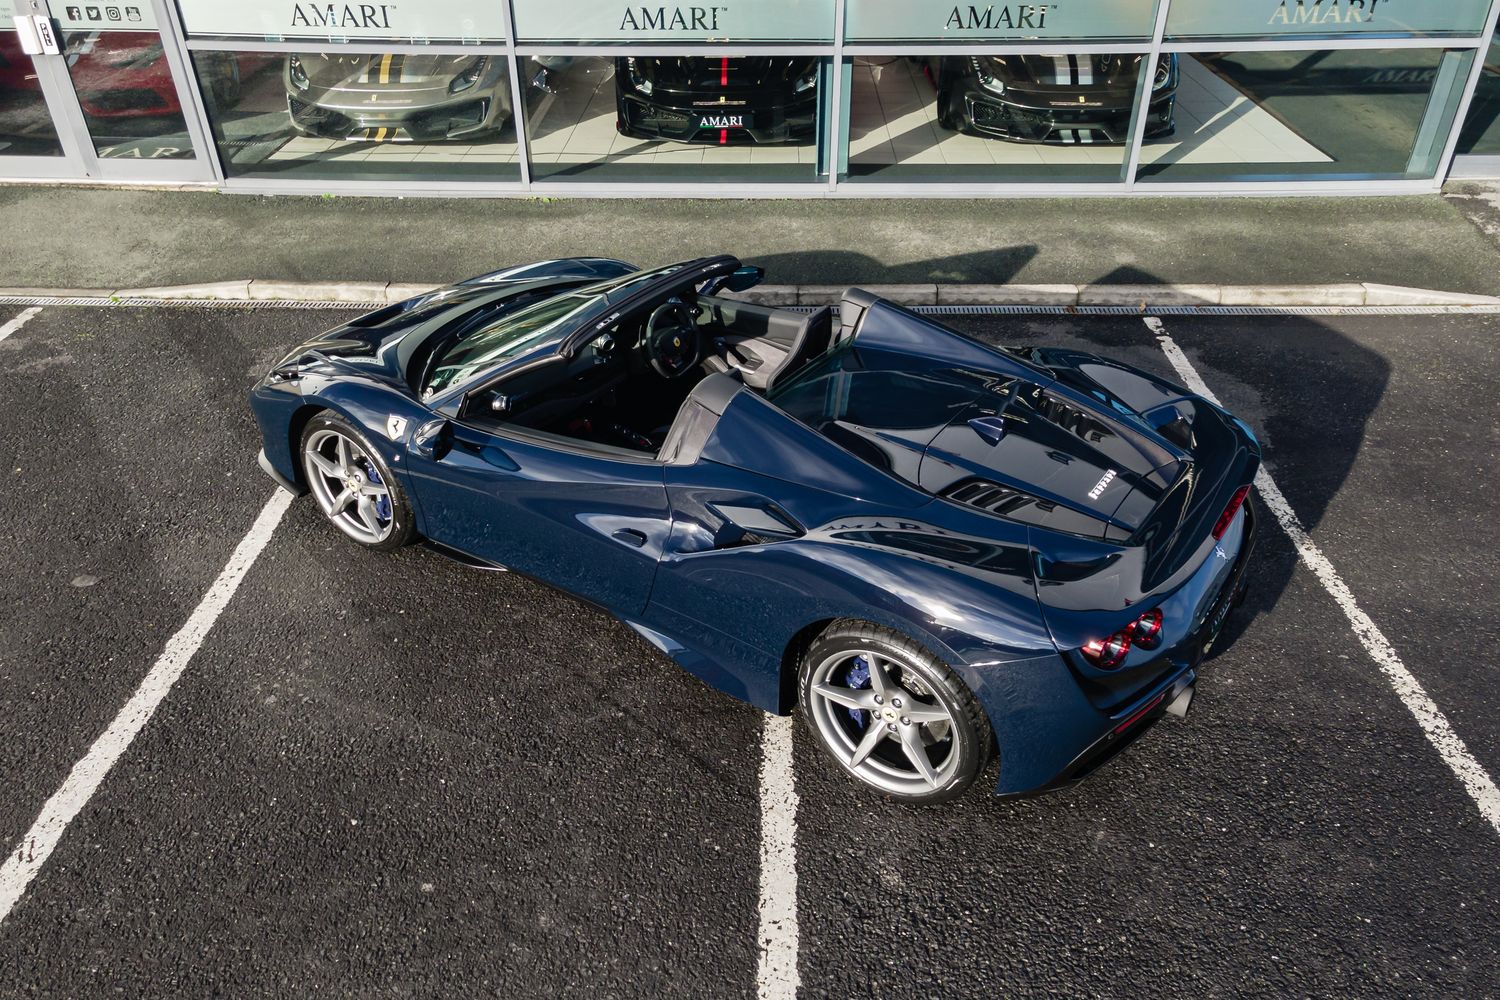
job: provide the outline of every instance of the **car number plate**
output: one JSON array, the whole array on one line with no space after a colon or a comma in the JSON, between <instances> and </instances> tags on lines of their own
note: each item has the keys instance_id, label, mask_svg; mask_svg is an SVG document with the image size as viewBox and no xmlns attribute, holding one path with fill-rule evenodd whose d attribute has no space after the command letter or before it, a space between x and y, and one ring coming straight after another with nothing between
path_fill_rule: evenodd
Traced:
<instances>
[{"instance_id":1,"label":"car number plate","mask_svg":"<svg viewBox=\"0 0 1500 1000\"><path fill-rule=\"evenodd\" d=\"M697 115L697 129L743 129L750 128L752 124L751 115L741 112L733 113L706 113Z\"/></svg>"}]
</instances>

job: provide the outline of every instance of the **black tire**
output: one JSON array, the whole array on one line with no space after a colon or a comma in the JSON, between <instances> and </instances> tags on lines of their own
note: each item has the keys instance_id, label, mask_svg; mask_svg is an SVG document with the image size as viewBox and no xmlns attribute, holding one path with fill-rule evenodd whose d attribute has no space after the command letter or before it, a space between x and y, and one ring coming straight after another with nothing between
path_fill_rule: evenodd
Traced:
<instances>
[{"instance_id":1,"label":"black tire","mask_svg":"<svg viewBox=\"0 0 1500 1000\"><path fill-rule=\"evenodd\" d=\"M994 750L994 738L986 715L974 695L950 667L913 640L889 628L847 618L833 623L806 649L799 666L798 700L801 717L831 760L848 775L879 794L910 804L927 805L948 801L964 793L988 765ZM895 777L904 759L905 721L894 717L885 726L899 737L879 737L881 744L856 766L850 763L859 737L871 735L870 727L881 725L871 711L862 730L853 718L853 710L814 692L816 682L828 683L828 664L861 658L861 654L873 654L897 685L918 690L916 706L947 711L947 739L928 744L924 754L939 756L934 767L940 779L934 787L909 788L923 783L912 765L912 782ZM933 736L933 727L916 724L915 728L927 739ZM850 717L846 724L838 714L840 710Z\"/></svg>"},{"instance_id":2,"label":"black tire","mask_svg":"<svg viewBox=\"0 0 1500 1000\"><path fill-rule=\"evenodd\" d=\"M955 111L953 98L948 93L940 93L938 100L938 124L943 129L956 132L964 132L963 114Z\"/></svg>"},{"instance_id":3,"label":"black tire","mask_svg":"<svg viewBox=\"0 0 1500 1000\"><path fill-rule=\"evenodd\" d=\"M365 434L346 418L329 411L325 411L311 418L304 428L299 445L299 463L314 499L330 522L352 541L366 548L377 551L392 551L412 541L415 536L414 513L401 485ZM314 477L319 475L308 454L314 443L330 434L342 436L354 444L361 453L354 461L366 475L372 467L376 475L368 479L387 491L389 502L389 530L381 537L362 538L339 520L341 515L330 514L325 498L327 490L320 491Z\"/></svg>"}]
</instances>

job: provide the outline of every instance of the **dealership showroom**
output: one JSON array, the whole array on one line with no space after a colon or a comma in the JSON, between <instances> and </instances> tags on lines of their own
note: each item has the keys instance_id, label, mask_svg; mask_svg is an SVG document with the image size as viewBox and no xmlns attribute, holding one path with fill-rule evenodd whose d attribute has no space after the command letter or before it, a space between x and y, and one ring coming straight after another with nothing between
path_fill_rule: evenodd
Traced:
<instances>
[{"instance_id":1,"label":"dealership showroom","mask_svg":"<svg viewBox=\"0 0 1500 1000\"><path fill-rule=\"evenodd\" d=\"M1338 190L1431 191L1448 179L1500 177L1500 57L1490 0L1100 0L974 5L924 0L748 0L717 6L628 5L612 0L442 0L401 4L329 3L322 0L138 0L130 5L0 0L0 178L209 184L258 193L693 193L701 196L1086 193Z\"/></svg>"}]
</instances>

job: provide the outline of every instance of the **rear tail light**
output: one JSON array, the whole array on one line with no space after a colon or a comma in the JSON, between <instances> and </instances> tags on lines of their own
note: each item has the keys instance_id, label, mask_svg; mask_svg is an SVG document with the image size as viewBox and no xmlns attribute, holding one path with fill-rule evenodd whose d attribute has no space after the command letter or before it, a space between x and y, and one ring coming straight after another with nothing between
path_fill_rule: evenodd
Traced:
<instances>
[{"instance_id":1,"label":"rear tail light","mask_svg":"<svg viewBox=\"0 0 1500 1000\"><path fill-rule=\"evenodd\" d=\"M1160 644L1163 626L1163 614L1158 608L1147 613L1135 622L1131 628L1133 643L1138 647L1149 650L1157 648Z\"/></svg>"},{"instance_id":2,"label":"rear tail light","mask_svg":"<svg viewBox=\"0 0 1500 1000\"><path fill-rule=\"evenodd\" d=\"M1101 640L1091 640L1082 647L1083 655L1095 666L1105 670L1113 670L1120 666L1128 654L1131 643L1130 629L1125 629Z\"/></svg>"},{"instance_id":3,"label":"rear tail light","mask_svg":"<svg viewBox=\"0 0 1500 1000\"><path fill-rule=\"evenodd\" d=\"M1081 650L1083 656L1090 663L1101 670L1114 670L1122 665L1133 645L1150 651L1160 645L1164 625L1163 615L1160 609L1154 609L1143 614L1128 626L1103 639L1092 640L1084 644Z\"/></svg>"},{"instance_id":4,"label":"rear tail light","mask_svg":"<svg viewBox=\"0 0 1500 1000\"><path fill-rule=\"evenodd\" d=\"M1236 491L1215 525L1213 532L1213 537L1216 541L1221 539L1233 521L1247 497L1251 486L1246 485L1241 487Z\"/></svg>"}]
</instances>

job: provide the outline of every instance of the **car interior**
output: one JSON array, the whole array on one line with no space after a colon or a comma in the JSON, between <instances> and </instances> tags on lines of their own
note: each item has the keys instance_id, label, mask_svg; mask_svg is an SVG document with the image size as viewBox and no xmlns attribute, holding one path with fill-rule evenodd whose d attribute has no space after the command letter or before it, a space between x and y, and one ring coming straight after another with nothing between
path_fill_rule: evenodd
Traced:
<instances>
[{"instance_id":1,"label":"car interior","mask_svg":"<svg viewBox=\"0 0 1500 1000\"><path fill-rule=\"evenodd\" d=\"M654 456L661 451L673 424L698 385L714 374L729 376L760 394L768 394L826 351L833 340L835 309L826 306L809 314L749 303L688 288L625 316L580 350L561 371L555 364L519 374L496 387L487 406L505 425Z\"/></svg>"}]
</instances>

